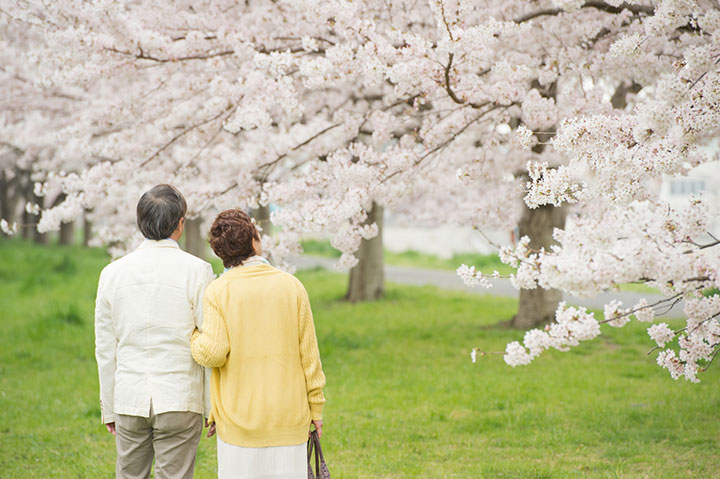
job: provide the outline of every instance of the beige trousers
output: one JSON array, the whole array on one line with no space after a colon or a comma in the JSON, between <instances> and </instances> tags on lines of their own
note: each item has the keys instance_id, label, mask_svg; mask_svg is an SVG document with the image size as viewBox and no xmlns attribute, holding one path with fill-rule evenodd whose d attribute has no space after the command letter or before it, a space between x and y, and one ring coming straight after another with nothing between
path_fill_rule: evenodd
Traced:
<instances>
[{"instance_id":1,"label":"beige trousers","mask_svg":"<svg viewBox=\"0 0 720 479\"><path fill-rule=\"evenodd\" d=\"M168 412L155 415L151 409L149 418L134 416L116 415L116 446L117 452L116 475L117 479L149 479L153 460L155 458L155 479L192 479L194 470L197 447L199 443L203 426L201 414L190 412Z\"/></svg>"}]
</instances>

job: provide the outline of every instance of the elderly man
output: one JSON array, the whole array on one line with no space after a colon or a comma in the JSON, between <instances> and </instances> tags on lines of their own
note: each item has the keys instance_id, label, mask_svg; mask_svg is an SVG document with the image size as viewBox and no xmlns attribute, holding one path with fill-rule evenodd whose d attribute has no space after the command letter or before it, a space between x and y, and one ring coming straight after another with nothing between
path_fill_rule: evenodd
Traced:
<instances>
[{"instance_id":1,"label":"elderly man","mask_svg":"<svg viewBox=\"0 0 720 479\"><path fill-rule=\"evenodd\" d=\"M102 422L116 437L117 459L116 469L117 479L149 478L154 458L156 479L193 478L196 451L202 431L202 415L208 416L210 403L204 377L209 374L191 358L190 339L193 331L202 324L202 299L205 288L214 277L211 265L181 250L177 243L183 232L186 203L181 193L171 185L159 185L144 193L137 204L137 225L146 239L136 250L106 266L100 275L95 313L96 355L99 371Z\"/></svg>"}]
</instances>

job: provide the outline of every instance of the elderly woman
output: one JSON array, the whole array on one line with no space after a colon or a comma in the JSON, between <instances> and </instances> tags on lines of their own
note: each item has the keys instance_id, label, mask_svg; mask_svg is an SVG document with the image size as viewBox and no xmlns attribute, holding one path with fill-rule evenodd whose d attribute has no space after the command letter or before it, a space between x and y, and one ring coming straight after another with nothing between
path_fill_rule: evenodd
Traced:
<instances>
[{"instance_id":1,"label":"elderly woman","mask_svg":"<svg viewBox=\"0 0 720 479\"><path fill-rule=\"evenodd\" d=\"M204 319L201 332L196 330L192 338L192 355L199 364L213 368L211 383L212 405L211 421L217 425L218 478L307 479L306 443L312 422L320 435L322 431L323 388L325 384L310 305L306 290L298 279L271 266L262 256L259 236L251 218L240 210L228 210L219 214L211 228L209 238L212 249L223 261L227 271L207 287L204 297Z\"/></svg>"}]
</instances>

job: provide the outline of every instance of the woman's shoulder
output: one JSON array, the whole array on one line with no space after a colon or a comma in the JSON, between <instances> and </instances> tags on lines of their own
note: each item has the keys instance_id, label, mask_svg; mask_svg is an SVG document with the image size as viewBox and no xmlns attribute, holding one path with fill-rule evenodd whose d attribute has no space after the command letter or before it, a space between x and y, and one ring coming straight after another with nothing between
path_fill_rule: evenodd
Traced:
<instances>
[{"instance_id":1,"label":"woman's shoulder","mask_svg":"<svg viewBox=\"0 0 720 479\"><path fill-rule=\"evenodd\" d=\"M275 267L273 266L269 266L267 267L272 268L272 272L279 282L294 290L298 290L304 294L307 294L304 286L302 282L293 274Z\"/></svg>"}]
</instances>

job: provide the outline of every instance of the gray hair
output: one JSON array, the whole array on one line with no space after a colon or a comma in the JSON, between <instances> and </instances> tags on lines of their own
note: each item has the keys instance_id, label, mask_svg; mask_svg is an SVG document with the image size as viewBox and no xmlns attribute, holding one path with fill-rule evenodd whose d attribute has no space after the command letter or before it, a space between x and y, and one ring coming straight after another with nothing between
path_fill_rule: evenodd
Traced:
<instances>
[{"instance_id":1,"label":"gray hair","mask_svg":"<svg viewBox=\"0 0 720 479\"><path fill-rule=\"evenodd\" d=\"M184 197L175 187L167 184L162 184L154 187L143 194L137 205L137 223L140 230L146 239L159 240L169 238L177 228L180 221L185 215L187 207Z\"/></svg>"}]
</instances>

